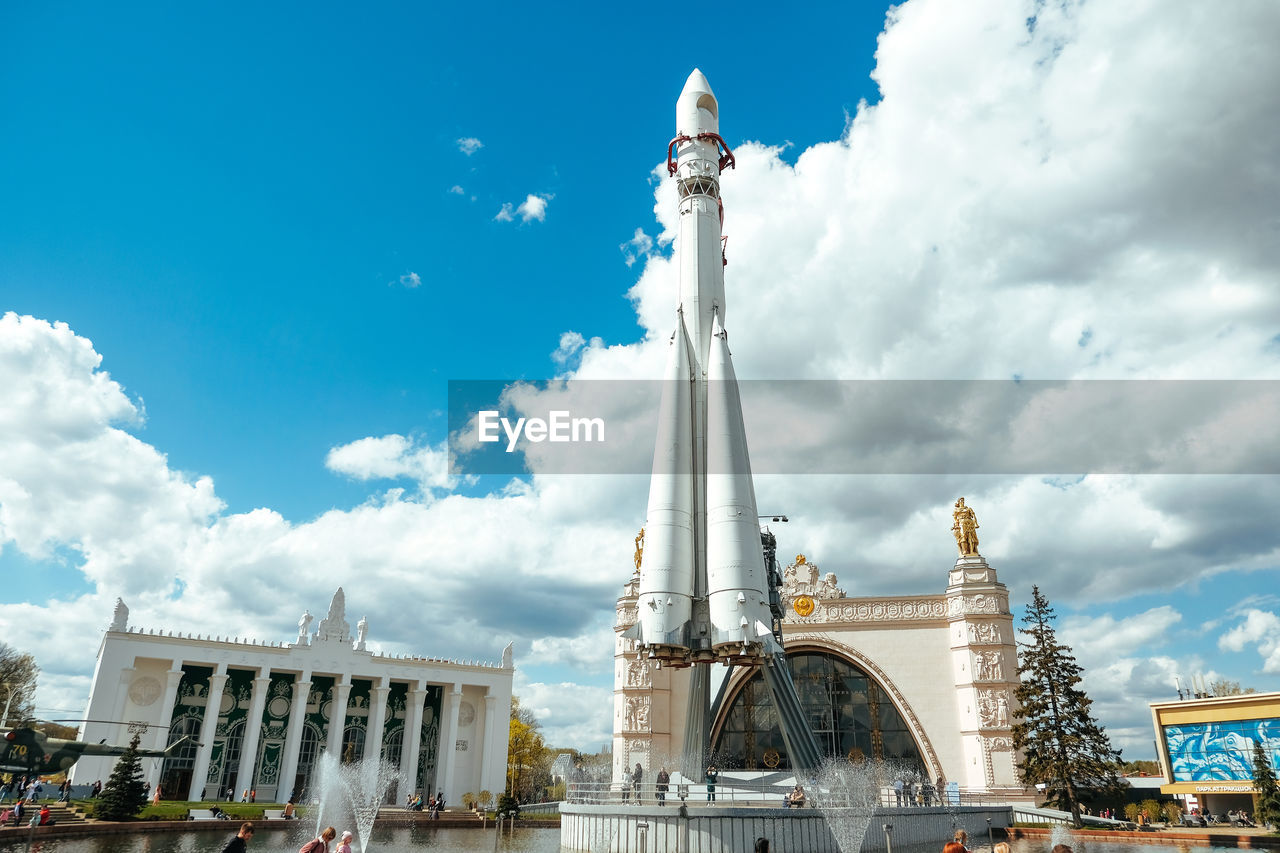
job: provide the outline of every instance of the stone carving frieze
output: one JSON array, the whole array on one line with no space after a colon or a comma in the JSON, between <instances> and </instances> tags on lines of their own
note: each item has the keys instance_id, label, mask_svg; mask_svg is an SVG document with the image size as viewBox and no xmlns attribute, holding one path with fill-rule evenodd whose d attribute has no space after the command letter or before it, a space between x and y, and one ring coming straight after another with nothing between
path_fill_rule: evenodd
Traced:
<instances>
[{"instance_id":1,"label":"stone carving frieze","mask_svg":"<svg viewBox=\"0 0 1280 853\"><path fill-rule=\"evenodd\" d=\"M631 732L650 732L650 696L630 696L626 700L624 723L624 730Z\"/></svg>"},{"instance_id":2,"label":"stone carving frieze","mask_svg":"<svg viewBox=\"0 0 1280 853\"><path fill-rule=\"evenodd\" d=\"M837 586L837 576L832 572L821 577L817 564L808 562L804 555L798 555L796 561L786 567L783 574L782 597L788 599L803 595L822 600L842 598L846 597L845 591Z\"/></svg>"},{"instance_id":3,"label":"stone carving frieze","mask_svg":"<svg viewBox=\"0 0 1280 853\"><path fill-rule=\"evenodd\" d=\"M1010 708L1008 691L1003 689L985 689L978 692L978 712L980 723L983 728L1008 728L1010 724Z\"/></svg>"},{"instance_id":4,"label":"stone carving frieze","mask_svg":"<svg viewBox=\"0 0 1280 853\"><path fill-rule=\"evenodd\" d=\"M638 616L638 609L634 606L627 606L618 608L617 623L617 627L628 627L636 623Z\"/></svg>"},{"instance_id":5,"label":"stone carving frieze","mask_svg":"<svg viewBox=\"0 0 1280 853\"><path fill-rule=\"evenodd\" d=\"M1003 639L1000 625L994 622L968 622L967 626L968 642L972 645L980 644L995 645L1003 645Z\"/></svg>"},{"instance_id":6,"label":"stone carving frieze","mask_svg":"<svg viewBox=\"0 0 1280 853\"><path fill-rule=\"evenodd\" d=\"M646 689L651 687L651 681L650 670L647 661L637 660L632 660L627 663L626 678L626 687Z\"/></svg>"},{"instance_id":7,"label":"stone carving frieze","mask_svg":"<svg viewBox=\"0 0 1280 853\"><path fill-rule=\"evenodd\" d=\"M950 598L948 602L948 615L955 617L967 614L1000 614L1006 612L1007 608L1003 597L979 593Z\"/></svg>"},{"instance_id":8,"label":"stone carving frieze","mask_svg":"<svg viewBox=\"0 0 1280 853\"><path fill-rule=\"evenodd\" d=\"M1005 681L1003 666L1003 651L982 651L973 652L972 670L975 681Z\"/></svg>"},{"instance_id":9,"label":"stone carving frieze","mask_svg":"<svg viewBox=\"0 0 1280 853\"><path fill-rule=\"evenodd\" d=\"M946 599L940 596L873 600L839 599L826 602L816 607L809 617L801 617L791 608L789 599L785 602L787 606L786 622L805 624L832 622L881 623L942 620L948 616Z\"/></svg>"}]
</instances>

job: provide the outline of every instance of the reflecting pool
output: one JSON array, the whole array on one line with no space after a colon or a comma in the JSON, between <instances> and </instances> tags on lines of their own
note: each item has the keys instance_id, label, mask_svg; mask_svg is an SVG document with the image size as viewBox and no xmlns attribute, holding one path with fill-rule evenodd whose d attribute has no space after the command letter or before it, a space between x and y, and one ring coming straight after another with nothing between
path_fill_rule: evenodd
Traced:
<instances>
[{"instance_id":1,"label":"reflecting pool","mask_svg":"<svg viewBox=\"0 0 1280 853\"><path fill-rule=\"evenodd\" d=\"M162 832L37 841L30 846L31 853L218 853L238 829L239 823L229 822L228 831ZM392 827L383 829L374 828L369 850L374 851L420 850L438 853L492 853L496 847L493 829ZM497 849L503 853L558 853L560 832L558 828L517 829L509 835L504 831ZM256 834L249 846L250 853L295 853L310 837L279 831L265 831ZM0 844L0 853L24 853L27 844L10 842Z\"/></svg>"}]
</instances>

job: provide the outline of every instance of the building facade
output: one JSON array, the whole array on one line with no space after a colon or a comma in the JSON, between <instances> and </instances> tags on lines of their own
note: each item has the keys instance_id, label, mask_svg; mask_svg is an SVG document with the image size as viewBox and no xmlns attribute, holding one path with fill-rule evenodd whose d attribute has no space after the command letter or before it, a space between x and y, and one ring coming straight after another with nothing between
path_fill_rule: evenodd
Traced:
<instances>
[{"instance_id":1,"label":"building facade","mask_svg":"<svg viewBox=\"0 0 1280 853\"><path fill-rule=\"evenodd\" d=\"M920 778L934 783L940 777L963 788L988 790L1012 799L1028 798L1017 777L1011 730L1018 681L1015 636L1007 591L974 544L947 572L948 583L941 595L847 597L836 578L800 554L783 571L784 643L801 702L826 755L884 760L915 769ZM631 577L617 603L615 653L614 779L638 762L645 767L678 766L691 670L662 667L637 656L634 642L622 634L635 620L639 576ZM759 668L732 668L724 678L712 724L711 757L721 768L765 772L790 768L776 716Z\"/></svg>"},{"instance_id":2,"label":"building facade","mask_svg":"<svg viewBox=\"0 0 1280 853\"><path fill-rule=\"evenodd\" d=\"M143 760L145 776L168 799L216 800L252 791L262 803L309 797L320 758L326 752L348 761L379 757L406 771L418 792L444 791L447 802L460 803L463 792L501 791L504 785L514 664L510 645L499 664L465 663L434 658L378 655L366 649L367 623L362 619L353 638L346 616L344 594L340 588L314 632L310 611L303 613L294 642L263 643L243 638L207 637L129 626L127 607L120 601L100 647L81 739L122 743L137 731L145 748L160 749L179 744L167 757ZM115 758L85 757L73 767L76 784L107 778ZM388 797L403 798L403 790L393 790Z\"/></svg>"},{"instance_id":3,"label":"building facade","mask_svg":"<svg viewBox=\"0 0 1280 853\"><path fill-rule=\"evenodd\" d=\"M1273 692L1180 700L1151 704L1158 754L1167 784L1160 786L1161 793L1177 795L1207 814L1221 815L1231 810L1253 811L1254 745L1260 745L1274 768L1280 767L1280 693Z\"/></svg>"}]
</instances>

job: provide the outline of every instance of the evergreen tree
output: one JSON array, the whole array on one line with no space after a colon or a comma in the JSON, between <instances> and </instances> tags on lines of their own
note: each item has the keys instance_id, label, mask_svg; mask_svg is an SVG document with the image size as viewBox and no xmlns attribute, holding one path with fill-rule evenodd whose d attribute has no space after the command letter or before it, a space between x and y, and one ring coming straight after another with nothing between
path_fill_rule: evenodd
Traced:
<instances>
[{"instance_id":1,"label":"evergreen tree","mask_svg":"<svg viewBox=\"0 0 1280 853\"><path fill-rule=\"evenodd\" d=\"M1260 825L1264 825L1280 823L1280 789L1274 769L1261 743L1255 741L1253 752L1255 799L1255 820Z\"/></svg>"},{"instance_id":2,"label":"evergreen tree","mask_svg":"<svg viewBox=\"0 0 1280 853\"><path fill-rule=\"evenodd\" d=\"M94 815L97 819L113 821L128 820L136 816L146 804L146 789L140 759L137 753L140 741L139 735L135 734L128 747L119 757L95 804Z\"/></svg>"},{"instance_id":3,"label":"evergreen tree","mask_svg":"<svg viewBox=\"0 0 1280 853\"><path fill-rule=\"evenodd\" d=\"M1091 701L1079 687L1082 670L1067 647L1057 640L1054 625L1054 612L1037 587L1033 587L1033 602L1027 606L1020 632L1029 639L1019 643L1021 683L1015 693L1019 706L1012 731L1013 743L1021 756L1018 768L1024 784L1044 784L1045 802L1071 812L1075 827L1082 826L1080 801L1085 790L1100 793L1118 791L1123 784L1119 778L1120 755L1091 713Z\"/></svg>"}]
</instances>

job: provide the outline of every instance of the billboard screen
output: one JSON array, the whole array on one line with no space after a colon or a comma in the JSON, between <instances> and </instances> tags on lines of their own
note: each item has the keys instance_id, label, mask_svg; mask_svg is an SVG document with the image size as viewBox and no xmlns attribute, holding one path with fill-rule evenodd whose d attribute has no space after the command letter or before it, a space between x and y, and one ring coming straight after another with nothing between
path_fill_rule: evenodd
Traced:
<instances>
[{"instance_id":1,"label":"billboard screen","mask_svg":"<svg viewBox=\"0 0 1280 853\"><path fill-rule=\"evenodd\" d=\"M1280 718L1164 726L1163 730L1174 782L1213 781L1217 780L1250 781L1253 777L1253 749L1255 743L1261 743L1274 768L1280 761Z\"/></svg>"}]
</instances>

